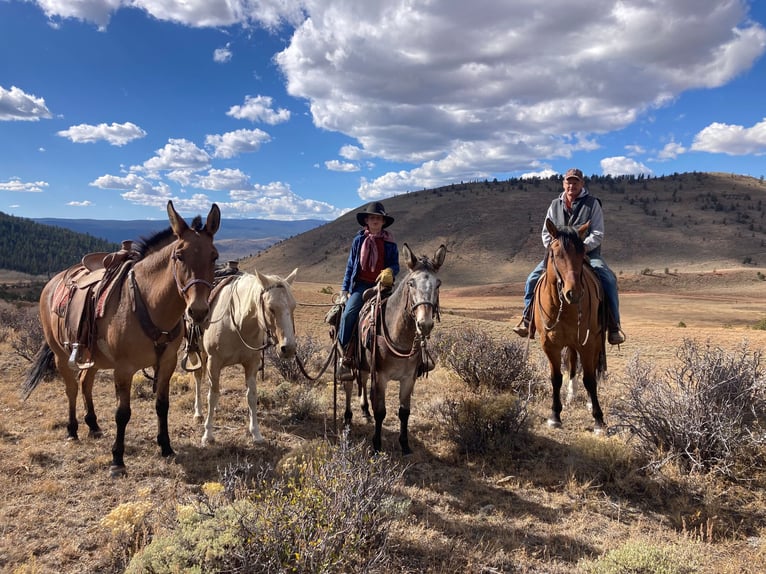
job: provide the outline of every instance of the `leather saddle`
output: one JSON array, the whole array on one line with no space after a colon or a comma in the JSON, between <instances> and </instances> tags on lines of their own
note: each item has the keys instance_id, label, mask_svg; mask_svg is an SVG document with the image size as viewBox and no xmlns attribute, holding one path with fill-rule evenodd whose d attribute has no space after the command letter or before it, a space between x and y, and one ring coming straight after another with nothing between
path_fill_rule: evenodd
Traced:
<instances>
[{"instance_id":1,"label":"leather saddle","mask_svg":"<svg viewBox=\"0 0 766 574\"><path fill-rule=\"evenodd\" d=\"M81 263L68 269L54 291L51 307L60 319L60 339L64 347L71 352L68 363L71 369L87 369L94 365L92 358L96 336L95 320L103 316L108 301L114 296L119 296L124 279L138 253L132 250L132 241L123 241L121 250L111 253L91 253L83 257Z\"/></svg>"}]
</instances>

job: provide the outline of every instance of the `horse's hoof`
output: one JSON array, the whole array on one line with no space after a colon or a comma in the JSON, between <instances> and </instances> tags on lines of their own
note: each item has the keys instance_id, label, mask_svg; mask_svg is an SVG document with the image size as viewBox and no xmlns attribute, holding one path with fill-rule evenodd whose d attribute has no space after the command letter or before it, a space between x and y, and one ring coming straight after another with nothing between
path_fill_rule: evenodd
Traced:
<instances>
[{"instance_id":1,"label":"horse's hoof","mask_svg":"<svg viewBox=\"0 0 766 574\"><path fill-rule=\"evenodd\" d=\"M67 441L72 442L79 441L79 437L76 435L68 435L66 439Z\"/></svg>"},{"instance_id":2,"label":"horse's hoof","mask_svg":"<svg viewBox=\"0 0 766 574\"><path fill-rule=\"evenodd\" d=\"M201 440L201 445L204 447L212 445L216 442L213 436L203 436Z\"/></svg>"},{"instance_id":3,"label":"horse's hoof","mask_svg":"<svg viewBox=\"0 0 766 574\"><path fill-rule=\"evenodd\" d=\"M265 438L261 435L256 435L258 436L252 436L252 442L255 444L260 444L265 442Z\"/></svg>"},{"instance_id":4,"label":"horse's hoof","mask_svg":"<svg viewBox=\"0 0 766 574\"><path fill-rule=\"evenodd\" d=\"M603 426L595 426L593 431L596 436L602 436L606 434L606 428Z\"/></svg>"},{"instance_id":5,"label":"horse's hoof","mask_svg":"<svg viewBox=\"0 0 766 574\"><path fill-rule=\"evenodd\" d=\"M195 423L199 423L203 422L204 418L201 414L196 414L195 413L194 418Z\"/></svg>"},{"instance_id":6,"label":"horse's hoof","mask_svg":"<svg viewBox=\"0 0 766 574\"><path fill-rule=\"evenodd\" d=\"M561 421L559 421L552 419L548 419L547 422L548 427L558 429L562 428L562 425Z\"/></svg>"},{"instance_id":7,"label":"horse's hoof","mask_svg":"<svg viewBox=\"0 0 766 574\"><path fill-rule=\"evenodd\" d=\"M95 439L99 439L103 437L103 431L100 429L96 430L93 430L89 431L89 438Z\"/></svg>"},{"instance_id":8,"label":"horse's hoof","mask_svg":"<svg viewBox=\"0 0 766 574\"><path fill-rule=\"evenodd\" d=\"M127 471L125 465L110 465L110 478L119 478L127 476Z\"/></svg>"},{"instance_id":9,"label":"horse's hoof","mask_svg":"<svg viewBox=\"0 0 766 574\"><path fill-rule=\"evenodd\" d=\"M167 458L174 457L176 453L175 452L172 448L168 448L167 450L163 449L162 454L163 458Z\"/></svg>"}]
</instances>

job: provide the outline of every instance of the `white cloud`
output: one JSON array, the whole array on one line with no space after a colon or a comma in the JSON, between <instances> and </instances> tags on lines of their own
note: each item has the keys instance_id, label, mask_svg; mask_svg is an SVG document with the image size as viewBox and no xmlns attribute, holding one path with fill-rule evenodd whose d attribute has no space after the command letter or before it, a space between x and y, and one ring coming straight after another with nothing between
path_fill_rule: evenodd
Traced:
<instances>
[{"instance_id":1,"label":"white cloud","mask_svg":"<svg viewBox=\"0 0 766 574\"><path fill-rule=\"evenodd\" d=\"M610 175L614 176L625 175L651 175L653 171L641 163L631 158L624 156L617 156L601 159L600 164L601 168L604 175Z\"/></svg>"},{"instance_id":2,"label":"white cloud","mask_svg":"<svg viewBox=\"0 0 766 574\"><path fill-rule=\"evenodd\" d=\"M255 185L248 189L234 190L230 193L231 202L218 203L224 213L233 213L239 217L252 217L272 219L293 220L310 218L323 219L333 219L342 215L342 211L327 203L300 197L291 191L289 184L281 182L273 182L267 185Z\"/></svg>"},{"instance_id":3,"label":"white cloud","mask_svg":"<svg viewBox=\"0 0 766 574\"><path fill-rule=\"evenodd\" d=\"M658 155L658 159L662 161L667 160L674 159L680 155L686 153L686 148L682 144L672 141L665 145Z\"/></svg>"},{"instance_id":4,"label":"white cloud","mask_svg":"<svg viewBox=\"0 0 766 574\"><path fill-rule=\"evenodd\" d=\"M259 95L254 97L247 95L242 106L236 105L231 107L226 115L239 119L246 119L253 122L262 122L271 125L275 125L289 120L291 111L281 108L276 111L272 109L272 97Z\"/></svg>"},{"instance_id":5,"label":"white cloud","mask_svg":"<svg viewBox=\"0 0 766 574\"><path fill-rule=\"evenodd\" d=\"M84 200L82 201L71 201L66 203L66 205L73 207L89 207L95 204L88 200Z\"/></svg>"},{"instance_id":6,"label":"white cloud","mask_svg":"<svg viewBox=\"0 0 766 574\"><path fill-rule=\"evenodd\" d=\"M745 155L749 154L762 155L766 153L766 119L749 128L739 125L734 125L714 122L695 135L691 150L696 151L702 151L712 153L723 153L729 155Z\"/></svg>"},{"instance_id":7,"label":"white cloud","mask_svg":"<svg viewBox=\"0 0 766 574\"><path fill-rule=\"evenodd\" d=\"M48 109L43 98L28 94L15 86L11 86L10 91L0 86L0 121L37 121L40 119L48 119L52 117L51 113Z\"/></svg>"},{"instance_id":8,"label":"white cloud","mask_svg":"<svg viewBox=\"0 0 766 574\"><path fill-rule=\"evenodd\" d=\"M232 58L233 54L230 48L230 43L227 43L225 47L217 48L214 52L213 56L213 60L217 63L225 63L229 62Z\"/></svg>"},{"instance_id":9,"label":"white cloud","mask_svg":"<svg viewBox=\"0 0 766 574\"><path fill-rule=\"evenodd\" d=\"M21 181L21 178L12 178L9 180L4 182L0 181L0 191L21 192L42 192L49 184L43 181L27 182Z\"/></svg>"},{"instance_id":10,"label":"white cloud","mask_svg":"<svg viewBox=\"0 0 766 574\"><path fill-rule=\"evenodd\" d=\"M94 143L100 141L105 141L114 146L122 146L134 140L142 138L146 136L146 132L136 125L130 122L120 124L113 123L109 125L103 123L96 125L80 124L58 132L57 135L69 139L75 143Z\"/></svg>"},{"instance_id":11,"label":"white cloud","mask_svg":"<svg viewBox=\"0 0 766 574\"><path fill-rule=\"evenodd\" d=\"M208 168L210 164L210 156L203 150L198 147L193 143L185 139L170 139L164 148L157 150L156 156L144 162L143 168L148 171L171 170L192 170L196 171Z\"/></svg>"},{"instance_id":12,"label":"white cloud","mask_svg":"<svg viewBox=\"0 0 766 574\"><path fill-rule=\"evenodd\" d=\"M193 182L194 187L215 191L228 191L234 189L241 189L249 186L249 180L248 176L238 169L212 169L205 175L198 175Z\"/></svg>"},{"instance_id":13,"label":"white cloud","mask_svg":"<svg viewBox=\"0 0 766 574\"><path fill-rule=\"evenodd\" d=\"M206 147L213 148L213 157L220 158L231 158L239 155L245 153L257 151L263 143L268 143L271 139L269 134L259 129L250 130L242 129L220 135L207 135L205 142Z\"/></svg>"},{"instance_id":14,"label":"white cloud","mask_svg":"<svg viewBox=\"0 0 766 574\"><path fill-rule=\"evenodd\" d=\"M325 162L325 166L328 170L332 171L341 172L354 172L359 171L360 167L356 164L351 162L342 162L338 160L329 160Z\"/></svg>"}]
</instances>

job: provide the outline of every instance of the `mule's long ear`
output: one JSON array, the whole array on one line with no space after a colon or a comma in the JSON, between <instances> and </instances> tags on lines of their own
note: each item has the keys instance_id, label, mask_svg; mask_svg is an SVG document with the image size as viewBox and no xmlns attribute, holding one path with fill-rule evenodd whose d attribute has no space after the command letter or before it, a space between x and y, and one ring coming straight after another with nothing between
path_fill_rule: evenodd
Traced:
<instances>
[{"instance_id":1,"label":"mule's long ear","mask_svg":"<svg viewBox=\"0 0 766 574\"><path fill-rule=\"evenodd\" d=\"M410 270L414 269L417 263L417 259L409 247L406 242L402 244L403 246L402 252L405 259L406 265Z\"/></svg>"},{"instance_id":2,"label":"mule's long ear","mask_svg":"<svg viewBox=\"0 0 766 574\"><path fill-rule=\"evenodd\" d=\"M297 267L285 278L285 282L286 282L290 285L292 285L295 278L297 275L298 269Z\"/></svg>"},{"instance_id":3,"label":"mule's long ear","mask_svg":"<svg viewBox=\"0 0 766 574\"><path fill-rule=\"evenodd\" d=\"M171 227L176 236L181 237L184 232L189 229L189 227L185 220L178 214L173 205L172 201L169 200L167 206L167 211Z\"/></svg>"},{"instance_id":4,"label":"mule's long ear","mask_svg":"<svg viewBox=\"0 0 766 574\"><path fill-rule=\"evenodd\" d=\"M550 234L554 239L558 237L558 229L555 224L550 218L546 218L545 223L546 228Z\"/></svg>"},{"instance_id":5,"label":"mule's long ear","mask_svg":"<svg viewBox=\"0 0 766 574\"><path fill-rule=\"evenodd\" d=\"M590 220L582 225L577 229L578 234L581 240L584 240L587 236L589 231L590 225Z\"/></svg>"},{"instance_id":6,"label":"mule's long ear","mask_svg":"<svg viewBox=\"0 0 766 574\"><path fill-rule=\"evenodd\" d=\"M438 271L442 265L444 261L446 255L447 249L445 245L441 244L437 250L434 257L433 263L434 271Z\"/></svg>"},{"instance_id":7,"label":"mule's long ear","mask_svg":"<svg viewBox=\"0 0 766 574\"><path fill-rule=\"evenodd\" d=\"M214 202L207 217L206 225L205 227L208 232L213 235L217 232L220 226L221 215L220 209Z\"/></svg>"}]
</instances>

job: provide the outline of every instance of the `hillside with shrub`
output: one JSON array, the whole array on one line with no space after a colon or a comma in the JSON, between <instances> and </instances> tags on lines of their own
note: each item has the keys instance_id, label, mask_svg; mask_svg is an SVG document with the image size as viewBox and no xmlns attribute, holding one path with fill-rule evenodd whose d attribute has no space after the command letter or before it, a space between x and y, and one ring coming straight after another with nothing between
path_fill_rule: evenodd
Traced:
<instances>
[{"instance_id":1,"label":"hillside with shrub","mask_svg":"<svg viewBox=\"0 0 766 574\"><path fill-rule=\"evenodd\" d=\"M766 264L766 184L763 179L731 174L697 172L655 177L631 176L588 176L587 189L602 201L605 214L606 236L603 255L618 276L679 270L707 271L745 266L752 268ZM406 241L417 253L432 254L441 242L448 247L448 262L440 273L446 285L463 286L522 281L544 254L540 236L545 211L553 198L563 191L560 176L547 179L533 178L460 183L383 199L387 212L396 219L390 229L399 245ZM355 217L361 206L334 221L274 245L255 256L244 260L239 267L248 270L256 267L265 272L286 273L299 266L299 281L341 281L352 236L360 229Z\"/></svg>"}]
</instances>

